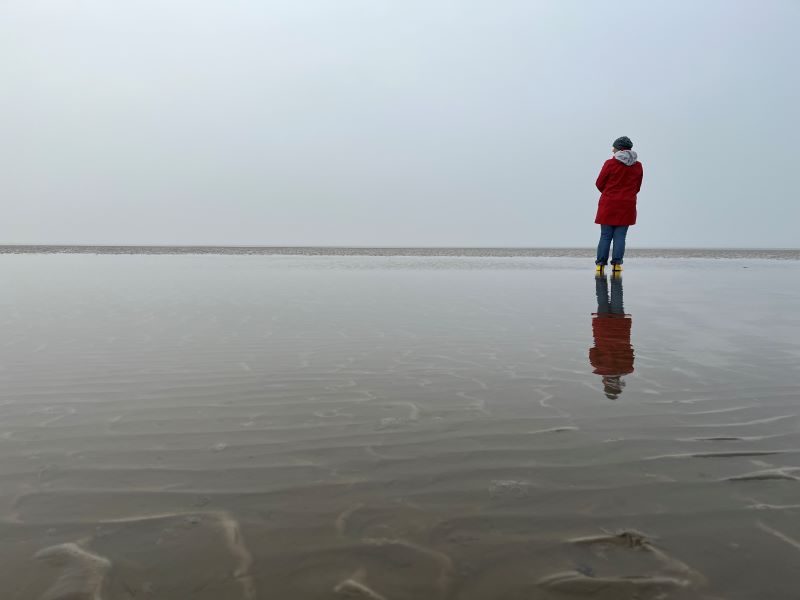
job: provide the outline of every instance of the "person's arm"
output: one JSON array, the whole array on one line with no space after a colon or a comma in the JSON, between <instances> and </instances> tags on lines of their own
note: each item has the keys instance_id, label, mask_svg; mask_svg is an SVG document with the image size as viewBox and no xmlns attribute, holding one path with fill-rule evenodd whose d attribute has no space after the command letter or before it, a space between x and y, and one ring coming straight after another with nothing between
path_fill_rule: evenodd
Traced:
<instances>
[{"instance_id":1,"label":"person's arm","mask_svg":"<svg viewBox=\"0 0 800 600\"><path fill-rule=\"evenodd\" d=\"M604 163L604 164L596 181L596 186L598 190L602 193L604 189L608 179L609 175L608 162Z\"/></svg>"},{"instance_id":2,"label":"person's arm","mask_svg":"<svg viewBox=\"0 0 800 600\"><path fill-rule=\"evenodd\" d=\"M637 189L637 193L640 191L642 183L643 177L643 168L639 162L638 176Z\"/></svg>"}]
</instances>

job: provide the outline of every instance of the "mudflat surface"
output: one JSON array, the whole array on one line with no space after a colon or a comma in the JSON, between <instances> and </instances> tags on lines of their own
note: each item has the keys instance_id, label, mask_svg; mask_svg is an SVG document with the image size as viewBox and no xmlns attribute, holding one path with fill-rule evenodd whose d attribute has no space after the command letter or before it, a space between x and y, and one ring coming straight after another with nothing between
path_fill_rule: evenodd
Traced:
<instances>
[{"instance_id":1,"label":"mudflat surface","mask_svg":"<svg viewBox=\"0 0 800 600\"><path fill-rule=\"evenodd\" d=\"M528 256L362 256L96 255L5 254L0 310L0 586L2 599L260 599L511 600L591 598L610 599L797 599L800 546L800 261L746 253L629 259L623 279L595 279L590 260Z\"/></svg>"}]
</instances>

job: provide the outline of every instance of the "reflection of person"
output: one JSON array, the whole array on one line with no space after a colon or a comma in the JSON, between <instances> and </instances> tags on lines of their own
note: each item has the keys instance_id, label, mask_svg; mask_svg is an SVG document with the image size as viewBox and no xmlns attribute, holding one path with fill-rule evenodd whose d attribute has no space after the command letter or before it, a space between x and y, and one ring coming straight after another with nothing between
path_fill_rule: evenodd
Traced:
<instances>
[{"instance_id":1,"label":"reflection of person","mask_svg":"<svg viewBox=\"0 0 800 600\"><path fill-rule=\"evenodd\" d=\"M636 207L637 195L641 187L643 172L642 166L638 159L637 153L632 150L633 143L626 135L613 141L612 157L605 162L597 179L596 186L601 193L595 222L601 226L601 234L597 250L596 271L600 275L608 261L613 240L613 251L611 261L613 272L621 272L625 247L625 243L628 227L636 223Z\"/></svg>"},{"instance_id":2,"label":"reflection of person","mask_svg":"<svg viewBox=\"0 0 800 600\"><path fill-rule=\"evenodd\" d=\"M624 313L622 282L621 277L612 277L610 299L609 297L608 282L605 276L596 277L597 312L593 313L592 324L594 346L589 351L589 359L594 373L602 376L605 395L610 399L617 399L622 392L625 383L622 377L634 371L634 351L631 345L631 337L632 317Z\"/></svg>"}]
</instances>

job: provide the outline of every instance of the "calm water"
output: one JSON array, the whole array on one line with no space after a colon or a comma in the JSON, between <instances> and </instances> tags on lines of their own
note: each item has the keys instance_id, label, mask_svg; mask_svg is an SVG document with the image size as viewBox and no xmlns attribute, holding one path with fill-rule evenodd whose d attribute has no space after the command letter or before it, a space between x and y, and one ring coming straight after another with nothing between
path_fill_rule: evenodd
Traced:
<instances>
[{"instance_id":1,"label":"calm water","mask_svg":"<svg viewBox=\"0 0 800 600\"><path fill-rule=\"evenodd\" d=\"M800 581L800 263L791 257L730 252L689 259L679 254L629 260L623 280L595 279L590 260L504 255L481 256L4 255L0 319L0 594L3 600L49 599L80 600L425 599L787 599L797 600Z\"/></svg>"}]
</instances>

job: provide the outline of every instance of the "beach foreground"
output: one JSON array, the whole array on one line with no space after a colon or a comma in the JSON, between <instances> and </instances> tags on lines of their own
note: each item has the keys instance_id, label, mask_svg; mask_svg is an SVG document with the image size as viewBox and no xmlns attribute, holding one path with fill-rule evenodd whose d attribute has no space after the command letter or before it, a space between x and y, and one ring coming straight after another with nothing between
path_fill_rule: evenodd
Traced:
<instances>
[{"instance_id":1,"label":"beach foreground","mask_svg":"<svg viewBox=\"0 0 800 600\"><path fill-rule=\"evenodd\" d=\"M662 599L797 599L800 552L800 261L741 257L718 259L630 259L622 280L595 280L591 262L576 258L384 256L3 255L2 332L0 374L0 594L5 599L311 600L337 598L401 600Z\"/></svg>"}]
</instances>

